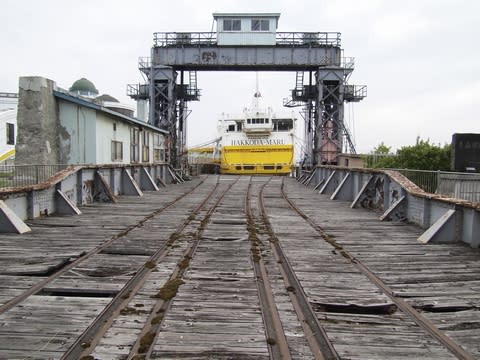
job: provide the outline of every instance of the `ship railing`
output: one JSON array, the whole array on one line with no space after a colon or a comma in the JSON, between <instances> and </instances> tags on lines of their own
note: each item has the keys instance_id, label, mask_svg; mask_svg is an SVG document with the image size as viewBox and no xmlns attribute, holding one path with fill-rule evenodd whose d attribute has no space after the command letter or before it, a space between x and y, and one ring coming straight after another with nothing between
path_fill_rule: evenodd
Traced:
<instances>
[{"instance_id":1,"label":"ship railing","mask_svg":"<svg viewBox=\"0 0 480 360\"><path fill-rule=\"evenodd\" d=\"M337 32L276 32L276 46L318 47L327 46L339 47L341 43L341 33ZM208 46L217 45L217 32L154 32L154 47L198 46Z\"/></svg>"}]
</instances>

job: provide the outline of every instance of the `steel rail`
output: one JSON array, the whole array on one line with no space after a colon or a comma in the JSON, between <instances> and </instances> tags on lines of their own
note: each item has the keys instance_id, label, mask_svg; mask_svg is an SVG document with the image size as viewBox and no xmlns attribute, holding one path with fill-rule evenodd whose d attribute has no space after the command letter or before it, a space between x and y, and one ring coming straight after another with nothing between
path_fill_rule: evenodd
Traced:
<instances>
[{"instance_id":1,"label":"steel rail","mask_svg":"<svg viewBox=\"0 0 480 360\"><path fill-rule=\"evenodd\" d=\"M166 300L159 300L154 306L145 324L145 325L132 348L127 358L127 360L135 359L142 356L150 358L155 340L158 336L164 317L174 298ZM193 242L186 251L183 258L188 260L188 265L194 256L199 244L206 225L209 221L213 213L230 189L238 182L239 178L237 178L236 181L232 182L219 196L215 202L208 210L206 214L201 221ZM188 266L181 266L177 265L169 280L180 280L188 269ZM139 353L140 343L143 336L149 334L155 334L151 342L148 346L148 350L141 353ZM158 321L153 325L152 321L159 313L160 309L164 309L162 321ZM202 204L205 205L208 199ZM197 214L201 209L199 207Z\"/></svg>"},{"instance_id":2,"label":"steel rail","mask_svg":"<svg viewBox=\"0 0 480 360\"><path fill-rule=\"evenodd\" d=\"M275 301L266 268L258 247L258 238L252 213L251 198L251 177L245 197L245 212L247 219L247 225L249 234L249 238L251 242L251 254L255 277L266 334L270 354L272 359L283 359L290 360L291 356L288 344Z\"/></svg>"},{"instance_id":3,"label":"steel rail","mask_svg":"<svg viewBox=\"0 0 480 360\"><path fill-rule=\"evenodd\" d=\"M155 210L133 225L128 226L127 228L117 233L107 240L88 251L83 253L75 260L67 264L53 274L42 280L31 287L21 294L16 296L1 306L0 307L0 315L22 302L30 296L35 294L44 288L48 284L87 259L96 254L97 254L110 245L116 240L126 235L133 230L137 228L142 227L145 222L173 206L179 201L194 191L205 182L206 178L205 178L187 192L179 196L161 208Z\"/></svg>"},{"instance_id":4,"label":"steel rail","mask_svg":"<svg viewBox=\"0 0 480 360\"><path fill-rule=\"evenodd\" d=\"M387 296L406 314L418 325L431 336L437 340L459 359L466 360L474 360L474 357L470 354L438 328L433 322L416 310L406 301L395 296L394 291L387 285L365 265L357 258L348 251L340 244L339 244L330 236L315 222L298 207L287 195L284 188L284 182L282 179L281 192L283 197L292 209L300 215L313 229L317 231L324 240L338 250L341 255L347 259L358 269Z\"/></svg>"},{"instance_id":5,"label":"steel rail","mask_svg":"<svg viewBox=\"0 0 480 360\"><path fill-rule=\"evenodd\" d=\"M296 275L283 250L270 222L265 208L264 199L264 187L261 188L259 198L259 202L262 218L268 230L272 249L278 264L292 303L304 330L306 337L315 359L322 360L327 360L340 359L337 353L310 304L301 284Z\"/></svg>"},{"instance_id":6,"label":"steel rail","mask_svg":"<svg viewBox=\"0 0 480 360\"><path fill-rule=\"evenodd\" d=\"M149 259L144 265L137 270L135 274L115 296L111 301L75 341L65 353L61 357L62 360L72 360L81 358L90 354L106 332L111 326L123 307L125 307L142 287L150 274L155 268L155 264L167 255L169 246L168 242L165 242ZM190 222L193 221L193 215L197 214L216 191L217 191L219 183L217 177L217 182L214 188L210 191L206 197L193 211L191 215L172 232L170 238L181 233Z\"/></svg>"}]
</instances>

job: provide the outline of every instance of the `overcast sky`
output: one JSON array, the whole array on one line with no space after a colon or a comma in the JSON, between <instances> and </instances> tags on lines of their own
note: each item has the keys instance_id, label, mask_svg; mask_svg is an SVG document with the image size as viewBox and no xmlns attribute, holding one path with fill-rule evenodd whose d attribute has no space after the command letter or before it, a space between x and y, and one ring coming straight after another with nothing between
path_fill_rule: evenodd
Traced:
<instances>
[{"instance_id":1,"label":"overcast sky","mask_svg":"<svg viewBox=\"0 0 480 360\"><path fill-rule=\"evenodd\" d=\"M1 0L0 5L0 37L1 51L0 92L18 92L18 76L43 76L54 80L58 86L68 89L76 79L85 77L93 82L101 94L107 93L128 104L135 105L126 95L126 84L144 82L138 68L138 57L150 55L154 32L211 31L213 22L212 12L281 12L278 30L283 32L326 31L340 32L345 56L355 57L355 69L348 83L368 85L368 96L362 102L345 106L345 122L350 125L358 152L368 152L381 142L395 149L414 144L417 136L441 144L449 143L454 132L480 132L480 19L480 0L407 0L399 1L365 0L310 0L306 1L278 0L177 0L173 1L153 0L90 0L76 1L54 0ZM255 87L255 72L200 72L197 77L202 94L201 101L190 103L192 113L189 118L189 145L199 144L216 137L216 121L222 112L236 113L249 103ZM260 88L266 103L278 109L295 85L295 73L273 73L260 73Z\"/></svg>"}]
</instances>

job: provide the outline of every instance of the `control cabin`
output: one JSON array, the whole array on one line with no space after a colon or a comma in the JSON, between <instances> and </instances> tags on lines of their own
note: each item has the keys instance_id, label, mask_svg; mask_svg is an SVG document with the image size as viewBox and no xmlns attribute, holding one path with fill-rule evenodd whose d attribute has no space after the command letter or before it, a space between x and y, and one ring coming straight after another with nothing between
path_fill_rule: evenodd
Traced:
<instances>
[{"instance_id":1,"label":"control cabin","mask_svg":"<svg viewBox=\"0 0 480 360\"><path fill-rule=\"evenodd\" d=\"M276 45L276 32L278 25L279 13L214 13L213 16L217 26L217 45L222 46L226 46L233 45L238 46L261 45L272 46Z\"/></svg>"}]
</instances>

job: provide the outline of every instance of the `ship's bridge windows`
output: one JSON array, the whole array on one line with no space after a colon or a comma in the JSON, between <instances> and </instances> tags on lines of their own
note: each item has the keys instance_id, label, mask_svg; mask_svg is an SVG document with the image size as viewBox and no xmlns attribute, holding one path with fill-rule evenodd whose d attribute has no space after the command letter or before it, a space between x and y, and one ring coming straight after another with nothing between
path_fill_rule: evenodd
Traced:
<instances>
[{"instance_id":1,"label":"ship's bridge windows","mask_svg":"<svg viewBox=\"0 0 480 360\"><path fill-rule=\"evenodd\" d=\"M254 118L250 119L251 118L247 119L247 124L267 124L269 123L269 119L267 118Z\"/></svg>"},{"instance_id":2,"label":"ship's bridge windows","mask_svg":"<svg viewBox=\"0 0 480 360\"><path fill-rule=\"evenodd\" d=\"M279 120L274 120L274 131L288 131L292 129L293 129L293 120L291 119L277 119Z\"/></svg>"}]
</instances>

